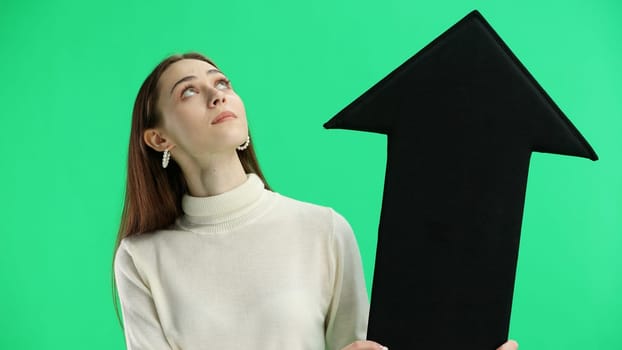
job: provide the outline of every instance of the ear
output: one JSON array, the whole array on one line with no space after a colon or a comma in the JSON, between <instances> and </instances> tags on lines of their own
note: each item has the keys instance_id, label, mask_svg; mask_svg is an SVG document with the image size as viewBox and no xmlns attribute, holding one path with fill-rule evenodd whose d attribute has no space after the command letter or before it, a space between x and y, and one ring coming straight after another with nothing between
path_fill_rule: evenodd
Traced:
<instances>
[{"instance_id":1,"label":"ear","mask_svg":"<svg viewBox=\"0 0 622 350\"><path fill-rule=\"evenodd\" d=\"M162 152L167 149L170 149L173 144L168 138L162 135L161 131L155 128L151 128L144 131L143 138L145 143L150 147L158 152Z\"/></svg>"}]
</instances>

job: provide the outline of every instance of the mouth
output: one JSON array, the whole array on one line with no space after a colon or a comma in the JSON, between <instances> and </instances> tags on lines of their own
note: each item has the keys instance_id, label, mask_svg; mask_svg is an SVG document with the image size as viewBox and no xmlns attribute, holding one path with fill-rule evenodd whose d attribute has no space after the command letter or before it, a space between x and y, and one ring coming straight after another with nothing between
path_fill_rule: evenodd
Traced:
<instances>
[{"instance_id":1,"label":"mouth","mask_svg":"<svg viewBox=\"0 0 622 350\"><path fill-rule=\"evenodd\" d=\"M229 111L224 111L217 115L216 118L213 119L211 123L212 125L221 123L228 120L237 118L237 116L233 113Z\"/></svg>"}]
</instances>

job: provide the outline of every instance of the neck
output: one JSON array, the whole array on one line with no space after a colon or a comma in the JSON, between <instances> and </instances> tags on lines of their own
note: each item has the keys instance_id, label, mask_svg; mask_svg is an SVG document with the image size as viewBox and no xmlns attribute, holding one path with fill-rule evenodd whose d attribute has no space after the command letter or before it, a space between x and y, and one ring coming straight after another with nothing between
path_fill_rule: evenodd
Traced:
<instances>
[{"instance_id":1,"label":"neck","mask_svg":"<svg viewBox=\"0 0 622 350\"><path fill-rule=\"evenodd\" d=\"M228 155L213 155L207 164L180 164L187 184L189 195L196 197L206 197L221 194L229 191L237 187L246 181L247 177L236 151Z\"/></svg>"}]
</instances>

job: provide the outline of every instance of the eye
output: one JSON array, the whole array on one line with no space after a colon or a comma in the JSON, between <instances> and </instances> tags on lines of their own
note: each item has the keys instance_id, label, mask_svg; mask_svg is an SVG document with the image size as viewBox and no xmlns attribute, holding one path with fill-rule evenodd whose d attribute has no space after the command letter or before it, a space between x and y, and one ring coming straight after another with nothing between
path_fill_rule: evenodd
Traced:
<instances>
[{"instance_id":1,"label":"eye","mask_svg":"<svg viewBox=\"0 0 622 350\"><path fill-rule=\"evenodd\" d=\"M220 90L224 90L230 88L230 81L227 79L219 79L216 83L216 88Z\"/></svg>"},{"instance_id":2,"label":"eye","mask_svg":"<svg viewBox=\"0 0 622 350\"><path fill-rule=\"evenodd\" d=\"M187 98L193 96L199 92L192 86L187 86L182 90L181 95L182 99Z\"/></svg>"}]
</instances>

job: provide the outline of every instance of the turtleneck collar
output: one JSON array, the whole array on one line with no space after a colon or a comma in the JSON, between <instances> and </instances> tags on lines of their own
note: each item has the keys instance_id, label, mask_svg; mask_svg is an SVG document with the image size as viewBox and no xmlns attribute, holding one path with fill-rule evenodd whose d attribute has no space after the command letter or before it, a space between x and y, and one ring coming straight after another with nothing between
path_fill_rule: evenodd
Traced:
<instances>
[{"instance_id":1,"label":"turtleneck collar","mask_svg":"<svg viewBox=\"0 0 622 350\"><path fill-rule=\"evenodd\" d=\"M251 173L247 175L247 180L237 187L227 192L217 195L205 197L194 197L187 194L182 197L182 208L185 215L180 223L184 226L209 225L213 225L224 224L229 227L233 221L237 221L251 212L257 207L260 202L263 195L267 192L262 181L256 174Z\"/></svg>"}]
</instances>

